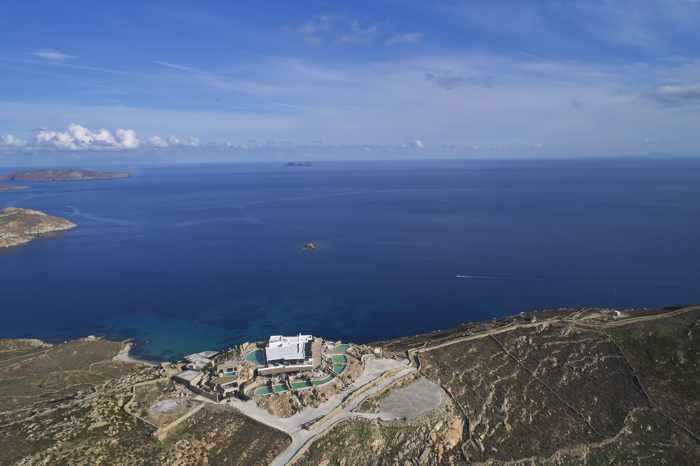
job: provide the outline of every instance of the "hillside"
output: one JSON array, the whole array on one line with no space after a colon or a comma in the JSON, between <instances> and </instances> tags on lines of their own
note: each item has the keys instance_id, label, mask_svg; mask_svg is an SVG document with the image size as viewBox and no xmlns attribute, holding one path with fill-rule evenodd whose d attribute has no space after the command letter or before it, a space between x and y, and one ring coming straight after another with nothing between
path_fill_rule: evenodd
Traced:
<instances>
[{"instance_id":1,"label":"hillside","mask_svg":"<svg viewBox=\"0 0 700 466\"><path fill-rule=\"evenodd\" d=\"M65 219L48 215L40 211L34 210L8 207L4 209L0 210L0 248L22 245L42 236L57 232L68 230L76 227L75 224Z\"/></svg>"},{"instance_id":2,"label":"hillside","mask_svg":"<svg viewBox=\"0 0 700 466\"><path fill-rule=\"evenodd\" d=\"M456 330L384 342L385 351L410 352L422 376L438 385L445 395L442 408L419 418L389 421L360 418L341 423L308 449L296 464L332 464L363 465L388 464L534 464L698 464L700 457L700 327L700 306L674 311L629 313L630 318L609 318L619 314L594 310L549 312L536 316L524 315L487 324L466 325ZM459 418L463 429L459 441L446 435L445 427ZM381 398L373 405L381 406Z\"/></svg>"},{"instance_id":3,"label":"hillside","mask_svg":"<svg viewBox=\"0 0 700 466\"><path fill-rule=\"evenodd\" d=\"M371 353L382 352L384 357L409 358L414 369L390 370L373 385L376 389L347 394L346 415L337 416L338 409L304 427L304 444L292 444L287 434L254 420L236 409L241 403L213 403L172 381L174 365L146 366L114 357L124 353L122 344L89 338L52 346L33 340L1 340L0 350L0 464L111 464L113 457L128 465L167 464L284 464L283 457L298 465L625 464L699 464L700 452L700 306L658 310L631 310L567 309L522 315L363 346Z\"/></svg>"}]
</instances>

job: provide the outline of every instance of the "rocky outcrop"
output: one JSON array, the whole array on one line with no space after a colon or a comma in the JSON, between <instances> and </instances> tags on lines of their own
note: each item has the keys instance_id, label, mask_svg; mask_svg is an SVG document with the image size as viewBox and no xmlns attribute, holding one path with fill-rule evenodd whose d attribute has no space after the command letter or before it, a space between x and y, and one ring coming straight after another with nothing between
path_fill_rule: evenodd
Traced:
<instances>
[{"instance_id":1,"label":"rocky outcrop","mask_svg":"<svg viewBox=\"0 0 700 466\"><path fill-rule=\"evenodd\" d=\"M416 465L426 466L433 465L463 465L463 455L460 449L464 427L464 421L450 399L444 399L443 404L428 415L409 420L384 421L366 416L353 418L340 423L325 435L314 442L307 451L293 466L321 465L366 466L384 465L389 466Z\"/></svg>"},{"instance_id":2,"label":"rocky outcrop","mask_svg":"<svg viewBox=\"0 0 700 466\"><path fill-rule=\"evenodd\" d=\"M75 224L65 219L48 215L42 212L34 210L17 208L7 208L0 211L0 248L22 245L31 241L43 235L75 228Z\"/></svg>"},{"instance_id":3,"label":"rocky outcrop","mask_svg":"<svg viewBox=\"0 0 700 466\"><path fill-rule=\"evenodd\" d=\"M131 175L127 172L101 171L70 169L45 169L41 170L31 170L19 171L9 174L5 178L12 181L80 181L101 180L120 179L127 178Z\"/></svg>"},{"instance_id":4,"label":"rocky outcrop","mask_svg":"<svg viewBox=\"0 0 700 466\"><path fill-rule=\"evenodd\" d=\"M113 360L123 345L115 342L87 338L51 346L35 346L38 342L22 340L0 340L0 465L112 465L137 466L166 465L179 466L200 465L265 466L291 443L286 434L249 419L233 409L208 403L200 404L193 413L168 424L175 416L166 419L163 407L173 400L191 404L195 402L192 398L177 397L175 391L183 389L171 383L160 383L166 376L165 369ZM159 418L144 419L131 413L141 405L152 413L154 406L160 409ZM152 421L163 421L164 430L168 430L167 441L160 441L154 434L158 432Z\"/></svg>"},{"instance_id":5,"label":"rocky outcrop","mask_svg":"<svg viewBox=\"0 0 700 466\"><path fill-rule=\"evenodd\" d=\"M438 410L417 419L405 417L389 422L380 421L387 400L406 389L399 384L365 402L362 416L339 424L311 445L297 463L354 466L450 465L457 464L492 465L539 464L547 465L632 464L700 464L700 305L677 309L616 311L602 309L560 310L514 316L493 321L463 325L456 329L397 339L383 344L384 354L407 352L423 377L440 386L449 401L447 410ZM407 404L419 397L403 396ZM410 414L410 405L401 408Z\"/></svg>"},{"instance_id":6,"label":"rocky outcrop","mask_svg":"<svg viewBox=\"0 0 700 466\"><path fill-rule=\"evenodd\" d=\"M418 375L403 378L368 397L360 409L324 429L321 421L306 426L313 437L292 460L292 465L389 466L420 465L483 465L700 464L700 305L673 309L625 311L601 310L562 310L520 315L483 323L466 324L456 329L383 342L384 354L401 351L417 365ZM52 346L33 340L0 340L0 465L69 464L122 465L267 465L287 448L296 448L285 433L251 419L227 403L210 403L167 380L166 364L162 368L123 363L113 358L124 346L92 337ZM296 403L295 394L267 398Z\"/></svg>"}]
</instances>

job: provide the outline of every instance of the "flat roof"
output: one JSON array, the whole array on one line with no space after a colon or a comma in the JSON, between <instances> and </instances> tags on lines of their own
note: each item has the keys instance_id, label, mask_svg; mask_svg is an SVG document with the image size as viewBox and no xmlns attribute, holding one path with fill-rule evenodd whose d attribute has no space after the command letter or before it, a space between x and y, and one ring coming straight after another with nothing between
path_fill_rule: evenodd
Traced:
<instances>
[{"instance_id":1,"label":"flat roof","mask_svg":"<svg viewBox=\"0 0 700 466\"><path fill-rule=\"evenodd\" d=\"M192 370L186 370L176 375L177 378L190 382L196 378L201 375L201 372Z\"/></svg>"},{"instance_id":2,"label":"flat roof","mask_svg":"<svg viewBox=\"0 0 700 466\"><path fill-rule=\"evenodd\" d=\"M201 351L198 353L188 354L184 359L191 362L203 362L207 364L211 362L211 358L219 354L217 351Z\"/></svg>"},{"instance_id":3,"label":"flat roof","mask_svg":"<svg viewBox=\"0 0 700 466\"><path fill-rule=\"evenodd\" d=\"M301 360L306 359L306 351L305 349L306 343L312 340L312 336L300 334L296 336L284 336L276 335L269 338L268 344L265 349L267 362L274 361Z\"/></svg>"}]
</instances>

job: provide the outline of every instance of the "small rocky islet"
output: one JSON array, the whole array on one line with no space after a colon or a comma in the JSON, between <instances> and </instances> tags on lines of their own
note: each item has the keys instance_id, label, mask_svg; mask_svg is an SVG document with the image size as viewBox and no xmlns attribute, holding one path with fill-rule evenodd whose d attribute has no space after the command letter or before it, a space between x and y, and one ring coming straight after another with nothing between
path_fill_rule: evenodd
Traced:
<instances>
[{"instance_id":1,"label":"small rocky islet","mask_svg":"<svg viewBox=\"0 0 700 466\"><path fill-rule=\"evenodd\" d=\"M0 248L23 245L37 238L52 233L74 229L77 225L65 219L47 214L37 210L8 207L0 211ZM16 171L0 177L0 180L10 182L0 184L0 192L28 189L28 186L12 183L17 181L32 182L83 181L122 179L130 177L129 172L117 171L102 171L75 169L31 169L27 170Z\"/></svg>"},{"instance_id":2,"label":"small rocky islet","mask_svg":"<svg viewBox=\"0 0 700 466\"><path fill-rule=\"evenodd\" d=\"M4 248L22 245L27 243L37 238L51 233L69 230L75 228L77 225L65 219L47 214L41 211L19 208L9 207L4 209L0 210L0 248Z\"/></svg>"},{"instance_id":3,"label":"small rocky islet","mask_svg":"<svg viewBox=\"0 0 700 466\"><path fill-rule=\"evenodd\" d=\"M130 177L129 172L117 171L102 171L75 169L34 169L18 171L6 175L3 179L11 181L84 181L101 180L122 179Z\"/></svg>"}]
</instances>

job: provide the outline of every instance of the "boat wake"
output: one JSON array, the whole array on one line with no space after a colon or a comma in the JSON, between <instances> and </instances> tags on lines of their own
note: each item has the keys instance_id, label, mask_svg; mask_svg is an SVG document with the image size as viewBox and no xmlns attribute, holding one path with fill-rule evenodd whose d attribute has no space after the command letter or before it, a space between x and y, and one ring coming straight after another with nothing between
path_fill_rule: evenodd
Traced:
<instances>
[{"instance_id":1,"label":"boat wake","mask_svg":"<svg viewBox=\"0 0 700 466\"><path fill-rule=\"evenodd\" d=\"M501 277L492 276L486 275L456 275L456 278L462 279L466 279L487 280L495 280L504 279Z\"/></svg>"},{"instance_id":2,"label":"boat wake","mask_svg":"<svg viewBox=\"0 0 700 466\"><path fill-rule=\"evenodd\" d=\"M131 221L106 217L97 216L86 212L84 212L71 205L68 205L67 208L71 210L71 214L74 216L84 218L95 222L111 224L123 226L134 226L138 224Z\"/></svg>"},{"instance_id":3,"label":"boat wake","mask_svg":"<svg viewBox=\"0 0 700 466\"><path fill-rule=\"evenodd\" d=\"M514 281L544 281L544 278L536 277L528 277L506 276L501 276L481 274L459 274L455 277L459 279L478 280L491 280Z\"/></svg>"}]
</instances>

